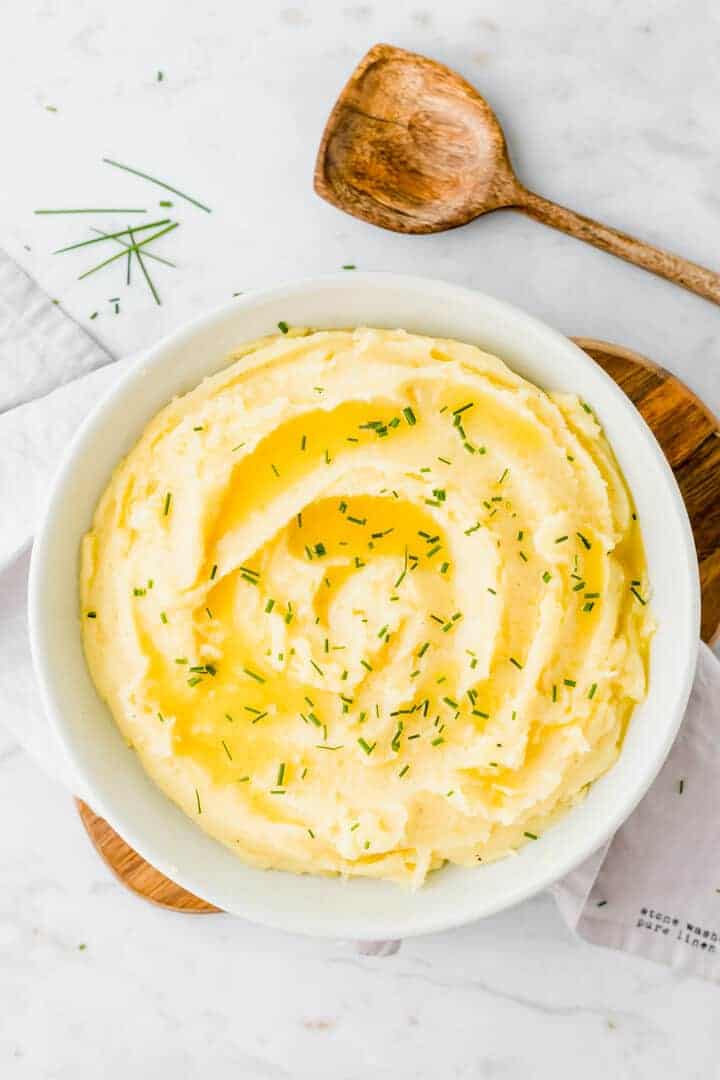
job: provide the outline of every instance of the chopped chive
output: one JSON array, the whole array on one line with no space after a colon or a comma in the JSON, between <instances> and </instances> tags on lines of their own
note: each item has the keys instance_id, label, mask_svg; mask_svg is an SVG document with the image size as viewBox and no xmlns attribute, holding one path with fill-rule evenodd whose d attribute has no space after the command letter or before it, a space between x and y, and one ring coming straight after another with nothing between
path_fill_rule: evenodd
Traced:
<instances>
[{"instance_id":1,"label":"chopped chive","mask_svg":"<svg viewBox=\"0 0 720 1080\"><path fill-rule=\"evenodd\" d=\"M405 546L404 553L404 560L403 569L401 573L395 583L393 588L398 588L407 574L408 564L408 551L407 546Z\"/></svg>"},{"instance_id":2,"label":"chopped chive","mask_svg":"<svg viewBox=\"0 0 720 1080\"><path fill-rule=\"evenodd\" d=\"M679 794L683 794L685 784L685 780L681 778L678 784L678 792Z\"/></svg>"},{"instance_id":3,"label":"chopped chive","mask_svg":"<svg viewBox=\"0 0 720 1080\"><path fill-rule=\"evenodd\" d=\"M641 605L645 606L647 602L639 593L635 587L631 587L630 591L641 604Z\"/></svg>"},{"instance_id":4,"label":"chopped chive","mask_svg":"<svg viewBox=\"0 0 720 1080\"><path fill-rule=\"evenodd\" d=\"M503 472L498 481L498 484L502 484L503 482L506 478L509 472L509 468L505 468Z\"/></svg>"},{"instance_id":5,"label":"chopped chive","mask_svg":"<svg viewBox=\"0 0 720 1080\"><path fill-rule=\"evenodd\" d=\"M282 334L287 334L289 329L288 323L282 320L277 323L277 325L280 330Z\"/></svg>"},{"instance_id":6,"label":"chopped chive","mask_svg":"<svg viewBox=\"0 0 720 1080\"><path fill-rule=\"evenodd\" d=\"M443 737L440 736L431 741L431 746L436 746L441 745L445 741Z\"/></svg>"},{"instance_id":7,"label":"chopped chive","mask_svg":"<svg viewBox=\"0 0 720 1080\"><path fill-rule=\"evenodd\" d=\"M360 737L357 741L365 753L366 755L370 755L373 751L376 745L376 743L369 744L364 738Z\"/></svg>"},{"instance_id":8,"label":"chopped chive","mask_svg":"<svg viewBox=\"0 0 720 1080\"><path fill-rule=\"evenodd\" d=\"M573 591L579 591L583 590L586 586L585 582L581 580L582 581L578 582L574 587L573 585Z\"/></svg>"},{"instance_id":9,"label":"chopped chive","mask_svg":"<svg viewBox=\"0 0 720 1080\"><path fill-rule=\"evenodd\" d=\"M315 834L311 828L308 828L307 831L310 837L314 839L315 838Z\"/></svg>"},{"instance_id":10,"label":"chopped chive","mask_svg":"<svg viewBox=\"0 0 720 1080\"><path fill-rule=\"evenodd\" d=\"M211 570L210 576L210 580L214 580L216 576L218 568L217 564L214 564Z\"/></svg>"},{"instance_id":11,"label":"chopped chive","mask_svg":"<svg viewBox=\"0 0 720 1080\"><path fill-rule=\"evenodd\" d=\"M285 773L285 763L280 763L277 776L276 783L276 787L281 787L283 784Z\"/></svg>"},{"instance_id":12,"label":"chopped chive","mask_svg":"<svg viewBox=\"0 0 720 1080\"><path fill-rule=\"evenodd\" d=\"M402 411L405 418L409 426L413 426L417 423L416 417L413 410L410 406L406 406Z\"/></svg>"},{"instance_id":13,"label":"chopped chive","mask_svg":"<svg viewBox=\"0 0 720 1080\"><path fill-rule=\"evenodd\" d=\"M97 613L95 610L91 610L86 613L86 617L90 619L96 619L97 617Z\"/></svg>"},{"instance_id":14,"label":"chopped chive","mask_svg":"<svg viewBox=\"0 0 720 1080\"><path fill-rule=\"evenodd\" d=\"M518 552L519 556L524 562L528 562L528 556L522 551Z\"/></svg>"},{"instance_id":15,"label":"chopped chive","mask_svg":"<svg viewBox=\"0 0 720 1080\"><path fill-rule=\"evenodd\" d=\"M451 698L446 696L442 700L449 706L454 709L458 709L458 702Z\"/></svg>"},{"instance_id":16,"label":"chopped chive","mask_svg":"<svg viewBox=\"0 0 720 1080\"><path fill-rule=\"evenodd\" d=\"M549 571L546 570L543 574L542 576L542 580L547 584L551 580L552 576Z\"/></svg>"},{"instance_id":17,"label":"chopped chive","mask_svg":"<svg viewBox=\"0 0 720 1080\"><path fill-rule=\"evenodd\" d=\"M472 714L480 717L484 719L489 719L489 714L483 711L479 710L473 708Z\"/></svg>"},{"instance_id":18,"label":"chopped chive","mask_svg":"<svg viewBox=\"0 0 720 1080\"><path fill-rule=\"evenodd\" d=\"M318 673L321 677L324 677L324 673L314 660L311 659L310 662L312 666Z\"/></svg>"},{"instance_id":19,"label":"chopped chive","mask_svg":"<svg viewBox=\"0 0 720 1080\"><path fill-rule=\"evenodd\" d=\"M593 698L596 692L597 688L597 684L593 683L590 688L588 692L588 698L591 699Z\"/></svg>"},{"instance_id":20,"label":"chopped chive","mask_svg":"<svg viewBox=\"0 0 720 1080\"><path fill-rule=\"evenodd\" d=\"M260 683L265 683L266 679L262 676L256 672L250 669L243 667L242 669L244 673L256 681Z\"/></svg>"},{"instance_id":21,"label":"chopped chive","mask_svg":"<svg viewBox=\"0 0 720 1080\"><path fill-rule=\"evenodd\" d=\"M582 612L586 612L588 613L592 611L595 605L594 601L590 601L583 604Z\"/></svg>"},{"instance_id":22,"label":"chopped chive","mask_svg":"<svg viewBox=\"0 0 720 1080\"><path fill-rule=\"evenodd\" d=\"M527 838L533 840L537 840L538 836L536 834L526 831L522 834Z\"/></svg>"},{"instance_id":23,"label":"chopped chive","mask_svg":"<svg viewBox=\"0 0 720 1080\"><path fill-rule=\"evenodd\" d=\"M406 775L410 768L410 764L405 764L398 774L398 777L401 778Z\"/></svg>"},{"instance_id":24,"label":"chopped chive","mask_svg":"<svg viewBox=\"0 0 720 1080\"><path fill-rule=\"evenodd\" d=\"M564 535L557 538L553 541L557 544L562 543L568 540L568 535Z\"/></svg>"},{"instance_id":25,"label":"chopped chive","mask_svg":"<svg viewBox=\"0 0 720 1080\"><path fill-rule=\"evenodd\" d=\"M557 701L557 688L556 684L553 684L552 689L552 701L555 702Z\"/></svg>"},{"instance_id":26,"label":"chopped chive","mask_svg":"<svg viewBox=\"0 0 720 1080\"><path fill-rule=\"evenodd\" d=\"M363 667L369 672L372 672L373 670L372 666L365 660L361 658L360 662Z\"/></svg>"},{"instance_id":27,"label":"chopped chive","mask_svg":"<svg viewBox=\"0 0 720 1080\"><path fill-rule=\"evenodd\" d=\"M578 532L577 531L576 535L580 540L586 549L589 550L593 547L591 543L582 533Z\"/></svg>"},{"instance_id":28,"label":"chopped chive","mask_svg":"<svg viewBox=\"0 0 720 1080\"><path fill-rule=\"evenodd\" d=\"M517 668L522 671L522 666L516 658L512 657L508 658L512 664Z\"/></svg>"},{"instance_id":29,"label":"chopped chive","mask_svg":"<svg viewBox=\"0 0 720 1080\"><path fill-rule=\"evenodd\" d=\"M168 516L171 505L172 499L172 492L167 492L165 497L164 506L164 516Z\"/></svg>"},{"instance_id":30,"label":"chopped chive","mask_svg":"<svg viewBox=\"0 0 720 1080\"><path fill-rule=\"evenodd\" d=\"M199 793L197 788L195 788L195 792L197 808L197 813L200 814L202 813L202 808Z\"/></svg>"},{"instance_id":31,"label":"chopped chive","mask_svg":"<svg viewBox=\"0 0 720 1080\"><path fill-rule=\"evenodd\" d=\"M232 761L232 755L229 749L225 740L221 740L221 743L228 758L228 759Z\"/></svg>"},{"instance_id":32,"label":"chopped chive","mask_svg":"<svg viewBox=\"0 0 720 1080\"><path fill-rule=\"evenodd\" d=\"M565 686L573 688L576 687L577 684L575 680L568 679L564 679L563 682Z\"/></svg>"},{"instance_id":33,"label":"chopped chive","mask_svg":"<svg viewBox=\"0 0 720 1080\"><path fill-rule=\"evenodd\" d=\"M582 407L587 413L592 414L592 410L590 406L582 400L580 403Z\"/></svg>"}]
</instances>

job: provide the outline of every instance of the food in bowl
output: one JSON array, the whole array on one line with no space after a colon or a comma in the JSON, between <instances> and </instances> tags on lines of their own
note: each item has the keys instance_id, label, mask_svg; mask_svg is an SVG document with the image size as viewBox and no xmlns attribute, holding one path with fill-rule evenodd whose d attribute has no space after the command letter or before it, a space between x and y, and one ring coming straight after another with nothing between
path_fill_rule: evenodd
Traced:
<instances>
[{"instance_id":1,"label":"food in bowl","mask_svg":"<svg viewBox=\"0 0 720 1080\"><path fill-rule=\"evenodd\" d=\"M624 479L590 406L571 395L545 393L475 346L396 331L370 329L319 331L291 330L282 322L279 334L242 346L227 367L160 411L110 479L82 548L81 613L86 657L95 685L152 779L196 822L250 864L304 873L374 876L418 885L444 862L475 866L510 854L541 836L617 759L632 710L646 693L649 642L653 629L641 532Z\"/></svg>"}]
</instances>

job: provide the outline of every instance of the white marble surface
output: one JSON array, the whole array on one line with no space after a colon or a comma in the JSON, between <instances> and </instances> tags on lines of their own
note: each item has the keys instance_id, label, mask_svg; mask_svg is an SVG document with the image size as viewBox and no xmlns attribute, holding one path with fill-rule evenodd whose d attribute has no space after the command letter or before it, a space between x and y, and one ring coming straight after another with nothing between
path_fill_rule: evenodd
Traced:
<instances>
[{"instance_id":1,"label":"white marble surface","mask_svg":"<svg viewBox=\"0 0 720 1080\"><path fill-rule=\"evenodd\" d=\"M116 355L137 348L234 292L356 263L361 268L419 272L471 284L528 308L566 332L614 340L643 351L675 371L720 412L719 313L710 304L514 214L501 213L447 235L417 238L386 234L340 214L314 197L309 178L325 113L355 61L370 44L383 39L433 55L459 69L490 98L505 126L522 180L543 194L710 265L717 262L720 70L714 60L720 40L718 7L702 0L647 0L642 4L503 0L357 2L338 0L209 0L206 4L148 0L4 0L0 62L3 131L0 173L0 242ZM576 943L546 896L459 932L411 942L392 960L359 959L348 944L311 943L218 916L192 919L157 911L134 899L109 877L85 840L70 802L0 732L0 1077L53 1079L139 1076L278 1078L542 1077L703 1078L718 1076L717 988L642 961ZM94 261L83 255L51 256L50 251L85 234L83 219L33 217L34 207L112 204L155 206L162 193L99 163L106 154L173 182L213 206L212 216L176 203L182 225L161 250L181 266L156 275L164 306L157 308L138 282L127 292L119 268L79 283L74 276ZM122 313L114 315L107 298L120 295Z\"/></svg>"}]
</instances>

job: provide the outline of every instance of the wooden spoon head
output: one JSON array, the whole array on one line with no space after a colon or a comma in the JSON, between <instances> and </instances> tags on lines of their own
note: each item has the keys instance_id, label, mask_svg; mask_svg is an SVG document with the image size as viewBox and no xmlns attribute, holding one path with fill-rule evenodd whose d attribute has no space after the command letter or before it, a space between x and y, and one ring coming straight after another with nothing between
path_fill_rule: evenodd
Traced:
<instances>
[{"instance_id":1,"label":"wooden spoon head","mask_svg":"<svg viewBox=\"0 0 720 1080\"><path fill-rule=\"evenodd\" d=\"M314 185L317 193L340 209L378 226L405 233L430 233L462 225L483 213L512 203L516 183L508 158L504 136L492 109L468 82L443 65L419 55L381 43L370 50L355 69L337 101L325 127L315 166Z\"/></svg>"}]
</instances>

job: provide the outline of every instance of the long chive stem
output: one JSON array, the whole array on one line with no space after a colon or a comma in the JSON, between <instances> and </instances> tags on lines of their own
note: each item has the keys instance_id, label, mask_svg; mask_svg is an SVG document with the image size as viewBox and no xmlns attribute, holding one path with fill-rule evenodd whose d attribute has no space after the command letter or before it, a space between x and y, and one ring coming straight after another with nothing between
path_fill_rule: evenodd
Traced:
<instances>
[{"instance_id":1,"label":"long chive stem","mask_svg":"<svg viewBox=\"0 0 720 1080\"><path fill-rule=\"evenodd\" d=\"M132 243L132 247L128 252L128 278L129 276L130 258L134 252L139 265L157 305L161 307L161 301L154 284L148 272L138 245L135 240L133 230L129 229L130 236Z\"/></svg>"},{"instance_id":2,"label":"long chive stem","mask_svg":"<svg viewBox=\"0 0 720 1080\"><path fill-rule=\"evenodd\" d=\"M114 239L116 243L122 246L127 250L132 248L133 245L127 243L122 239L112 234L103 233L102 230L94 229L91 230L99 234L101 238L110 238ZM143 254L144 258L148 258L172 268L176 268L176 264L166 259L156 255L146 250ZM150 226L140 226L133 230L137 233L142 228L146 228ZM164 224L170 220L166 218L164 222L153 223L155 224ZM60 249L63 250L70 250L68 249Z\"/></svg>"},{"instance_id":3,"label":"long chive stem","mask_svg":"<svg viewBox=\"0 0 720 1080\"><path fill-rule=\"evenodd\" d=\"M53 252L53 254L62 253L80 248L86 246L98 243L105 239L111 239L127 235L129 230L127 228L109 234L100 230L92 229L96 232L101 234L96 237L64 247ZM171 219L166 218L135 227L135 231L137 232L169 224Z\"/></svg>"},{"instance_id":4,"label":"long chive stem","mask_svg":"<svg viewBox=\"0 0 720 1080\"><path fill-rule=\"evenodd\" d=\"M151 182L177 195L208 213L212 212L210 208L197 200L165 182L151 176L131 167L122 164L112 159L102 158L103 162L138 176Z\"/></svg>"},{"instance_id":5,"label":"long chive stem","mask_svg":"<svg viewBox=\"0 0 720 1080\"><path fill-rule=\"evenodd\" d=\"M78 280L82 280L93 273L120 258L124 258L126 253L124 249L101 263L79 275ZM136 254L138 249L166 234L178 227L178 223L173 223L160 231L134 245Z\"/></svg>"},{"instance_id":6,"label":"long chive stem","mask_svg":"<svg viewBox=\"0 0 720 1080\"><path fill-rule=\"evenodd\" d=\"M78 214L103 213L113 213L117 214L124 213L147 213L147 209L133 208L91 208L77 209L72 208L68 209L36 209L33 214L41 215Z\"/></svg>"}]
</instances>

